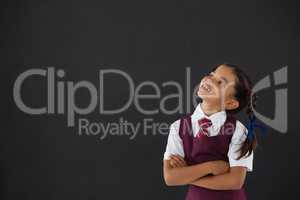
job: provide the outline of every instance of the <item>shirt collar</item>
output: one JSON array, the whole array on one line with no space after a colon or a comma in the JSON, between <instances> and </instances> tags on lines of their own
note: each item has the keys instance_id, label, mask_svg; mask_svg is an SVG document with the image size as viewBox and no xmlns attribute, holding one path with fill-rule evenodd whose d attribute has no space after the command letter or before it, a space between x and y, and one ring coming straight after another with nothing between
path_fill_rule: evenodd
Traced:
<instances>
[{"instance_id":1,"label":"shirt collar","mask_svg":"<svg viewBox=\"0 0 300 200\"><path fill-rule=\"evenodd\" d=\"M227 116L225 111L223 111L217 112L209 116L206 115L203 111L201 107L201 103L199 103L195 109L191 117L192 121L193 122L197 121L202 118L204 117L210 119L214 127L217 128L221 127L224 123L226 119Z\"/></svg>"}]
</instances>

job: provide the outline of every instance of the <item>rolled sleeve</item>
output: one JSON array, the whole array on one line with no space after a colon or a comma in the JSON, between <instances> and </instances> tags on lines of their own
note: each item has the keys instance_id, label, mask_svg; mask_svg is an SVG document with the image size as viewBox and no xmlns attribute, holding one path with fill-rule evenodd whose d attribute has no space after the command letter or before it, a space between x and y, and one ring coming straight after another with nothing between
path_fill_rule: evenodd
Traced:
<instances>
[{"instance_id":1,"label":"rolled sleeve","mask_svg":"<svg viewBox=\"0 0 300 200\"><path fill-rule=\"evenodd\" d=\"M180 120L178 120L176 121L170 125L170 128L167 143L166 149L164 153L163 160L167 160L170 159L170 155L179 155L183 157L184 157L184 152L182 139L180 138L179 133Z\"/></svg>"},{"instance_id":2,"label":"rolled sleeve","mask_svg":"<svg viewBox=\"0 0 300 200\"><path fill-rule=\"evenodd\" d=\"M236 128L231 140L229 147L228 155L230 167L239 166L246 167L248 172L253 171L253 156L254 158L253 152L249 155L247 155L247 154L239 159L238 158L241 154L241 148L247 137L248 130L247 129L241 122L237 120L236 124Z\"/></svg>"}]
</instances>

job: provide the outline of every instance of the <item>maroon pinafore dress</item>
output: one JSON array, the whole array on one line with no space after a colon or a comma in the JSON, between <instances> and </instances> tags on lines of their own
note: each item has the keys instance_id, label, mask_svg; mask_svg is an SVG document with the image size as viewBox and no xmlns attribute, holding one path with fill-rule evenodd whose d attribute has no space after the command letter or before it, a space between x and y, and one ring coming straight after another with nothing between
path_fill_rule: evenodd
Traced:
<instances>
[{"instance_id":1,"label":"maroon pinafore dress","mask_svg":"<svg viewBox=\"0 0 300 200\"><path fill-rule=\"evenodd\" d=\"M218 135L214 136L207 136L203 134L199 137L194 137L192 132L191 117L190 115L181 118L180 125L179 134L183 142L184 151L185 155L185 159L188 165L200 164L208 161L219 160L223 160L228 162L228 158L227 154L229 149L229 145L231 141L232 134L233 134L235 129L236 119L232 116L227 115L226 121L220 129ZM186 200L247 200L246 196L244 186L238 190L213 190L193 185L189 185L188 191L186 196Z\"/></svg>"}]
</instances>

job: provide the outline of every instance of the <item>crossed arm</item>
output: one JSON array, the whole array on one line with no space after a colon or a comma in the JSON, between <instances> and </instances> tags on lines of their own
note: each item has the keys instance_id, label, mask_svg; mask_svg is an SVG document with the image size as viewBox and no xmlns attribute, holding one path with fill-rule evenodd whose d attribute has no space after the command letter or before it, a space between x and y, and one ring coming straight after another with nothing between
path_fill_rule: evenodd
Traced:
<instances>
[{"instance_id":1,"label":"crossed arm","mask_svg":"<svg viewBox=\"0 0 300 200\"><path fill-rule=\"evenodd\" d=\"M216 190L231 190L240 189L242 186L246 177L246 168L237 166L238 167L229 167L228 163L224 161L212 161L194 165L188 166L187 165L182 157L178 155L172 155L170 160L164 160L163 169L164 173L164 177L166 184L170 186L177 185L183 185L190 184ZM213 176L206 176L210 174Z\"/></svg>"}]
</instances>

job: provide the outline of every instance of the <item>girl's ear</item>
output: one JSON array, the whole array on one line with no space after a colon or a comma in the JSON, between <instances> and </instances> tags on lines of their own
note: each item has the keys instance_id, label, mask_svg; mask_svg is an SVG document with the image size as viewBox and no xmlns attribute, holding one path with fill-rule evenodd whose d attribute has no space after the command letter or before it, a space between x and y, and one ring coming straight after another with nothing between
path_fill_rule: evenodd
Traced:
<instances>
[{"instance_id":1,"label":"girl's ear","mask_svg":"<svg viewBox=\"0 0 300 200\"><path fill-rule=\"evenodd\" d=\"M238 101L234 99L231 99L227 101L226 104L226 109L229 110L233 110L239 107L239 102Z\"/></svg>"}]
</instances>

